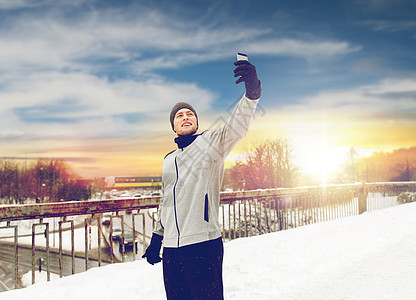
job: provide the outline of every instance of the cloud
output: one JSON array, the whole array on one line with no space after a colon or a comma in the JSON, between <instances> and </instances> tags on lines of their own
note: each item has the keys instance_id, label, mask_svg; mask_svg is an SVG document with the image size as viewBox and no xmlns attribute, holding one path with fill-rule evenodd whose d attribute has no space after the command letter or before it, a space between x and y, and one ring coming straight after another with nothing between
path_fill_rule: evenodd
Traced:
<instances>
[{"instance_id":1,"label":"cloud","mask_svg":"<svg viewBox=\"0 0 416 300\"><path fill-rule=\"evenodd\" d=\"M58 1L52 0L0 0L0 10L12 10L30 8L40 7L48 5L57 5L61 6L66 5L75 6L80 5L86 2L88 0L62 0Z\"/></svg>"},{"instance_id":2,"label":"cloud","mask_svg":"<svg viewBox=\"0 0 416 300\"><path fill-rule=\"evenodd\" d=\"M416 113L416 79L384 79L376 84L363 86L357 88L346 90L333 90L323 91L312 97L304 99L301 104L287 107L292 112L297 111L309 114L310 116L317 115L319 118L326 114L329 118L336 116L341 120L359 120L363 121L370 120L375 117L385 118L389 120L396 119L405 119L414 120Z\"/></svg>"},{"instance_id":3,"label":"cloud","mask_svg":"<svg viewBox=\"0 0 416 300\"><path fill-rule=\"evenodd\" d=\"M174 68L206 61L221 59L227 57L237 49L243 48L252 53L259 54L300 57L305 59L333 57L359 51L358 47L342 41L330 41L320 38L313 40L305 40L272 36L276 33L270 28L255 26L242 30L227 24L198 20L184 19L161 10L141 6L133 10L112 8L104 9L75 9L70 13L64 13L58 10L44 8L41 16L38 11L18 15L4 23L0 30L0 70L66 69L94 73L110 69L139 74L162 68Z\"/></svg>"},{"instance_id":4,"label":"cloud","mask_svg":"<svg viewBox=\"0 0 416 300\"><path fill-rule=\"evenodd\" d=\"M282 56L291 56L304 58L311 60L326 58L330 58L354 52L359 51L360 47L351 45L347 42L323 41L308 41L292 39L275 39L277 40L260 41L247 46L247 52L255 54L277 55Z\"/></svg>"},{"instance_id":5,"label":"cloud","mask_svg":"<svg viewBox=\"0 0 416 300\"><path fill-rule=\"evenodd\" d=\"M50 8L45 0L42 15L36 10L18 14L0 29L0 93L2 125L14 124L15 136L19 136L21 131L38 132L37 135L54 136L60 131L63 136L72 135L74 130L85 136L90 136L105 128L107 133L129 132L134 124L147 122L143 116L157 114L183 99L191 100L200 111L207 110L217 97L214 93L193 83L184 83L172 81L157 74L157 70L165 68L177 68L210 60L218 60L228 56L237 48L249 44L247 50L254 54L294 56L309 59L342 55L359 50L347 42L325 41L307 41L272 37L270 28L255 27L243 30L221 23L203 23L199 20L182 19L161 10L142 7L134 10L111 8L104 9L90 8L85 10L75 9L64 12ZM15 6L36 5L34 1L19 1ZM11 3L3 1L4 7Z\"/></svg>"},{"instance_id":6,"label":"cloud","mask_svg":"<svg viewBox=\"0 0 416 300\"><path fill-rule=\"evenodd\" d=\"M416 128L416 79L384 79L375 84L362 86L356 88L340 90L324 90L313 96L305 98L294 104L281 107L277 110L274 108L266 108L266 113L264 117L260 118L254 122L254 126L266 132L271 131L278 132L290 138L290 132L306 132L312 128L316 128L320 129L323 124L330 124L331 128L360 126L365 124L374 128L378 126L393 125L404 125Z\"/></svg>"},{"instance_id":7,"label":"cloud","mask_svg":"<svg viewBox=\"0 0 416 300\"><path fill-rule=\"evenodd\" d=\"M211 28L193 21L179 20L157 10L151 11L144 9L133 14L126 10L122 11L109 9L99 11L80 13L76 18L50 12L42 18L36 15L18 17L0 31L0 41L3 46L0 51L1 69L21 68L25 66L30 67L61 69L65 67L73 69L82 68L89 70L110 64L113 65L118 63L123 67L125 62L141 61L143 56L150 57L151 62L157 61L151 56L161 59L167 53L174 53L177 58L184 52L184 56L179 62L185 61L196 56L195 52L201 53L199 57L189 60L194 63L202 58L201 54L207 57L206 53L215 52L225 46L239 43L248 38L254 38L270 31L263 29L248 29L243 32L226 26L217 28Z\"/></svg>"},{"instance_id":8,"label":"cloud","mask_svg":"<svg viewBox=\"0 0 416 300\"><path fill-rule=\"evenodd\" d=\"M106 78L99 78L95 76L81 73L71 73L45 72L28 75L19 79L15 78L0 92L0 100L3 104L0 108L0 127L14 129L6 135L3 131L3 138L14 138L26 139L30 136L62 138L103 136L108 135L128 135L137 130L137 126L142 126L142 130L153 131L174 104L180 100L187 99L193 103L201 111L207 110L216 98L215 94L192 83L183 83L171 81L164 79L155 79L144 81L124 80L110 81Z\"/></svg>"},{"instance_id":9,"label":"cloud","mask_svg":"<svg viewBox=\"0 0 416 300\"><path fill-rule=\"evenodd\" d=\"M414 31L416 28L416 21L400 20L369 20L371 21L367 21L360 23L365 26L370 28L375 31L383 31L390 32L395 33L393 32L408 31Z\"/></svg>"},{"instance_id":10,"label":"cloud","mask_svg":"<svg viewBox=\"0 0 416 300\"><path fill-rule=\"evenodd\" d=\"M357 7L366 12L374 13L376 12L393 13L398 12L401 14L404 12L412 12L415 6L415 2L412 0L393 0L395 1L387 0L356 0Z\"/></svg>"},{"instance_id":11,"label":"cloud","mask_svg":"<svg viewBox=\"0 0 416 300\"><path fill-rule=\"evenodd\" d=\"M41 5L46 1L26 0L0 0L0 9L5 10L10 10L24 8L33 7Z\"/></svg>"}]
</instances>

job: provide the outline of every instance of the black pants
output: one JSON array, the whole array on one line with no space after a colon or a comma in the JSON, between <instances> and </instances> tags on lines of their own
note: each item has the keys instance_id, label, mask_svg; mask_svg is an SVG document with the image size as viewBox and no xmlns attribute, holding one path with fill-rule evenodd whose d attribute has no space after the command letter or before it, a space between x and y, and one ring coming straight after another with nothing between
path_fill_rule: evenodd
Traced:
<instances>
[{"instance_id":1,"label":"black pants","mask_svg":"<svg viewBox=\"0 0 416 300\"><path fill-rule=\"evenodd\" d=\"M201 299L223 299L222 262L223 264L223 243L221 238L178 248L164 248L163 253L163 270L165 289L168 300Z\"/></svg>"}]
</instances>

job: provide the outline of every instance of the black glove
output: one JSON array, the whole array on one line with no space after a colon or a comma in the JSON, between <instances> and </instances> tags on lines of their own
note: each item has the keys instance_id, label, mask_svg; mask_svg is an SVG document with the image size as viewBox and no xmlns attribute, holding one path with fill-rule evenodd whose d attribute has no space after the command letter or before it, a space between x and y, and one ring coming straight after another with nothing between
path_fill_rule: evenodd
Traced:
<instances>
[{"instance_id":1,"label":"black glove","mask_svg":"<svg viewBox=\"0 0 416 300\"><path fill-rule=\"evenodd\" d=\"M146 250L144 255L141 257L147 259L147 262L153 265L156 263L159 263L162 259L159 254L160 254L160 251L162 243L163 237L154 233L153 232L152 238L150 244Z\"/></svg>"},{"instance_id":2,"label":"black glove","mask_svg":"<svg viewBox=\"0 0 416 300\"><path fill-rule=\"evenodd\" d=\"M255 66L249 62L245 60L239 60L234 63L235 66L237 66L234 70L234 77L239 77L235 84L237 84L243 81L245 82L246 94L247 97L252 100L259 99L261 95L261 84L259 79L258 79Z\"/></svg>"}]
</instances>

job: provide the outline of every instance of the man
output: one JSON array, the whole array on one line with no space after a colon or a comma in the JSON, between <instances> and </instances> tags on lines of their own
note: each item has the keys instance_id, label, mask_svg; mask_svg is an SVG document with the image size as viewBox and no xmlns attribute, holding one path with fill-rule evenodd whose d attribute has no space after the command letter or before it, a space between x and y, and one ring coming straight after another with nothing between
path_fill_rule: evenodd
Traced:
<instances>
[{"instance_id":1,"label":"man","mask_svg":"<svg viewBox=\"0 0 416 300\"><path fill-rule=\"evenodd\" d=\"M234 76L239 78L236 83L245 82L246 92L235 108L228 120L221 128L197 134L198 124L197 112L190 104L183 102L177 103L173 108L170 115L170 120L172 128L177 135L175 139L178 148L165 156L163 164L162 183L163 196L159 205L158 218L152 237L151 243L143 256L151 264L161 262L160 253L162 240L164 240L163 261L163 271L165 288L168 299L223 299L223 288L222 273L223 251L219 220L220 190L223 178L225 158L241 138L246 134L252 117L261 94L261 85L254 66L247 61L236 61L235 65Z\"/></svg>"}]
</instances>

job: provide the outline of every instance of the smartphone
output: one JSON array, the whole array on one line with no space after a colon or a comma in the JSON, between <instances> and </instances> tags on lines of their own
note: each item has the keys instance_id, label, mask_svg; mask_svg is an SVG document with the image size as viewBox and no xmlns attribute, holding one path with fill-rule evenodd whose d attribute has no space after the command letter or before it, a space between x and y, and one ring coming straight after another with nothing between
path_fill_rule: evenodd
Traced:
<instances>
[{"instance_id":1,"label":"smartphone","mask_svg":"<svg viewBox=\"0 0 416 300\"><path fill-rule=\"evenodd\" d=\"M245 54L241 53L237 53L237 60L244 60L248 61L248 56Z\"/></svg>"}]
</instances>

